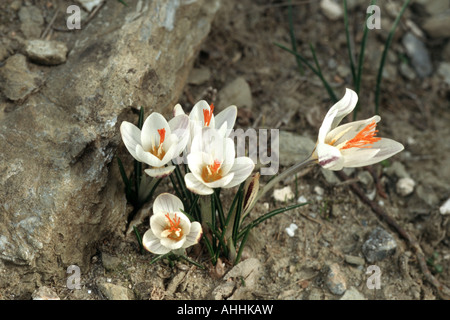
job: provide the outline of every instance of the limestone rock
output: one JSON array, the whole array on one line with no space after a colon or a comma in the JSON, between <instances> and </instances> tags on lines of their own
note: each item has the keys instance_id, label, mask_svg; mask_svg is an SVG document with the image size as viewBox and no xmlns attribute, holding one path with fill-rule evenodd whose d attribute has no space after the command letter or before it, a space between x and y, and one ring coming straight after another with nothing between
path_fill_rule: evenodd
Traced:
<instances>
[{"instance_id":1,"label":"limestone rock","mask_svg":"<svg viewBox=\"0 0 450 320\"><path fill-rule=\"evenodd\" d=\"M68 50L66 45L62 42L58 41L49 41L36 39L27 41L25 50L28 57L33 61L41 64L50 65L57 65L65 62Z\"/></svg>"},{"instance_id":2,"label":"limestone rock","mask_svg":"<svg viewBox=\"0 0 450 320\"><path fill-rule=\"evenodd\" d=\"M209 32L212 20L219 7L219 0L175 1L158 0L150 1L128 1L127 9L122 5L104 5L100 15L83 29L66 35L72 49L65 64L46 69L45 84L37 94L29 94L25 102L16 105L14 110L4 113L0 119L0 212L0 285L0 296L13 295L18 298L29 298L39 282L53 278L58 283L66 281L68 265L78 265L82 274L88 270L91 256L95 253L97 242L108 235L125 231L127 209L123 186L114 156L119 155L126 168L132 168L132 160L120 139L119 126L123 120L137 122L137 115L131 112L143 105L148 116L150 110L168 114L177 102L201 45Z\"/></svg>"}]
</instances>

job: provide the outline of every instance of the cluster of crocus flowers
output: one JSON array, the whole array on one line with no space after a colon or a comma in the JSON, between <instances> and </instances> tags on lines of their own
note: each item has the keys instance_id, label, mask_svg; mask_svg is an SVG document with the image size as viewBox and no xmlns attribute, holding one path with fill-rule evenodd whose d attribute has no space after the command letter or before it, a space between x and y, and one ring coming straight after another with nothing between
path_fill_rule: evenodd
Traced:
<instances>
[{"instance_id":1,"label":"cluster of crocus flowers","mask_svg":"<svg viewBox=\"0 0 450 320\"><path fill-rule=\"evenodd\" d=\"M182 201L177 197L168 193L163 193L156 198L153 204L153 214L150 219L150 229L145 232L142 239L142 243L145 249L155 254L165 254L170 252L182 250L198 243L202 234L202 229L199 222L191 222L187 216L183 213L184 207Z\"/></svg>"},{"instance_id":2,"label":"cluster of crocus flowers","mask_svg":"<svg viewBox=\"0 0 450 320\"><path fill-rule=\"evenodd\" d=\"M333 170L340 170L346 167L358 167L367 166L384 160L396 154L404 149L403 145L391 139L377 137L376 125L381 120L380 116L376 115L368 119L351 122L338 126L343 118L353 111L358 101L358 96L352 89L347 89L344 97L331 107L326 115L320 128L316 147L312 154L312 158L317 161L319 165L326 169Z\"/></svg>"}]
</instances>

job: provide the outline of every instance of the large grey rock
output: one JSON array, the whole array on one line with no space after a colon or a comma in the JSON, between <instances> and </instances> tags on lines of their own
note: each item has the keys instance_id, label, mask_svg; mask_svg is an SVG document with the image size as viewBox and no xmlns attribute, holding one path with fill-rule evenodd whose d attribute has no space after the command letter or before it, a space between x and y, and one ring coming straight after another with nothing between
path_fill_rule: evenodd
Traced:
<instances>
[{"instance_id":1,"label":"large grey rock","mask_svg":"<svg viewBox=\"0 0 450 320\"><path fill-rule=\"evenodd\" d=\"M39 38L43 29L44 19L41 10L36 6L22 6L19 11L18 15L21 23L21 27L20 28L25 37L31 39L35 38Z\"/></svg>"},{"instance_id":2,"label":"large grey rock","mask_svg":"<svg viewBox=\"0 0 450 320\"><path fill-rule=\"evenodd\" d=\"M39 282L53 278L56 283L65 283L67 266L74 264L79 266L82 274L86 272L97 241L116 231L124 232L126 219L126 201L116 163L111 161L120 149L122 161L131 164L131 156L125 152L118 129L122 120L137 121L131 110L144 106L146 111L168 112L177 101L201 44L208 34L211 22L219 5L219 0L181 1L177 0L129 1L127 8L116 1L108 1L101 9L101 13L81 30L61 35L71 49L65 64L46 69L45 85L35 94L30 94L22 104L17 104L0 115L0 278L0 296L29 297Z\"/></svg>"}]
</instances>

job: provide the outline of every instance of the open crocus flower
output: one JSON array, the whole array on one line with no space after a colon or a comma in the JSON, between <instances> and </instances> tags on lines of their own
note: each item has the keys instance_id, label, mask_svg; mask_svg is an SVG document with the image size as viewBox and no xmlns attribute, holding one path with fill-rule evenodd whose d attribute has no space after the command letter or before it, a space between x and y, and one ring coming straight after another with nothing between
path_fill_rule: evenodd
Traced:
<instances>
[{"instance_id":1,"label":"open crocus flower","mask_svg":"<svg viewBox=\"0 0 450 320\"><path fill-rule=\"evenodd\" d=\"M120 129L123 141L127 149L134 158L139 161L147 164L152 167L144 171L149 175L157 178L165 176L171 173L175 167L169 162L178 156L185 148L189 138L189 118L185 115L180 115L175 117L168 122L161 114L154 112L145 120L142 127L142 131L133 124L126 121L122 122Z\"/></svg>"},{"instance_id":2,"label":"open crocus flower","mask_svg":"<svg viewBox=\"0 0 450 320\"><path fill-rule=\"evenodd\" d=\"M235 149L233 140L222 136L216 129L204 127L194 138L191 147L191 152L187 157L188 165L191 172L185 175L186 187L193 192L202 195L212 194L214 188L231 188L243 182L251 173L254 168L254 162L248 157L239 157L235 158Z\"/></svg>"},{"instance_id":3,"label":"open crocus flower","mask_svg":"<svg viewBox=\"0 0 450 320\"><path fill-rule=\"evenodd\" d=\"M327 113L319 131L317 144L312 156L322 167L331 170L340 170L346 167L358 167L370 165L376 163L392 156L404 149L403 145L391 139L377 137L376 124L382 119L377 115L365 120L357 121L338 126L342 119L351 112L352 112L358 101L357 93L347 88L344 97L334 105Z\"/></svg>"},{"instance_id":4,"label":"open crocus flower","mask_svg":"<svg viewBox=\"0 0 450 320\"><path fill-rule=\"evenodd\" d=\"M218 129L223 136L228 136L233 128L237 117L237 107L233 105L226 108L215 116L213 115L214 108L213 104L209 105L205 100L201 100L194 105L189 115L190 125L190 139L187 146L188 152L190 152L190 148L193 138L202 128L206 127ZM174 116L185 114L180 104L177 104L174 108Z\"/></svg>"},{"instance_id":5,"label":"open crocus flower","mask_svg":"<svg viewBox=\"0 0 450 320\"><path fill-rule=\"evenodd\" d=\"M168 193L163 193L156 198L153 205L153 214L150 220L150 229L145 232L142 239L142 243L145 249L155 254L165 254L171 251L175 251L189 247L199 242L202 234L202 229L199 222L191 222L185 214L181 212L184 208L180 199L175 196Z\"/></svg>"}]
</instances>

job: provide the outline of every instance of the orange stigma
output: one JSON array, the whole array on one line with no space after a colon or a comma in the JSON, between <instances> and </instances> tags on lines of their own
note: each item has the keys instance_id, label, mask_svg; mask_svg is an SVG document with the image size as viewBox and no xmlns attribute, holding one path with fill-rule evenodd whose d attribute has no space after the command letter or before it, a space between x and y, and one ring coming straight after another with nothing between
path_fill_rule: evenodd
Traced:
<instances>
[{"instance_id":1,"label":"orange stigma","mask_svg":"<svg viewBox=\"0 0 450 320\"><path fill-rule=\"evenodd\" d=\"M160 135L160 140L159 144L161 145L164 141L165 139L165 135L166 131L165 128L161 128L163 129L159 129L157 130L159 135Z\"/></svg>"},{"instance_id":2,"label":"orange stigma","mask_svg":"<svg viewBox=\"0 0 450 320\"><path fill-rule=\"evenodd\" d=\"M169 214L168 212L165 216L168 220L169 224L168 228L166 228L165 232L167 233L167 237L174 240L179 240L183 235L182 229L179 226L181 222L181 218L179 216L178 219L176 213L173 219L170 218Z\"/></svg>"},{"instance_id":3,"label":"orange stigma","mask_svg":"<svg viewBox=\"0 0 450 320\"><path fill-rule=\"evenodd\" d=\"M357 134L354 138L346 142L342 149L347 149L356 147L357 148L372 148L371 144L372 144L380 140L381 138L375 136L378 131L379 130L375 130L376 126L376 122L374 121L373 121L359 132Z\"/></svg>"},{"instance_id":4,"label":"orange stigma","mask_svg":"<svg viewBox=\"0 0 450 320\"><path fill-rule=\"evenodd\" d=\"M213 114L214 109L214 105L212 104L209 106L210 110L208 110L204 109L203 112L205 126L209 126L210 124L211 119Z\"/></svg>"}]
</instances>

